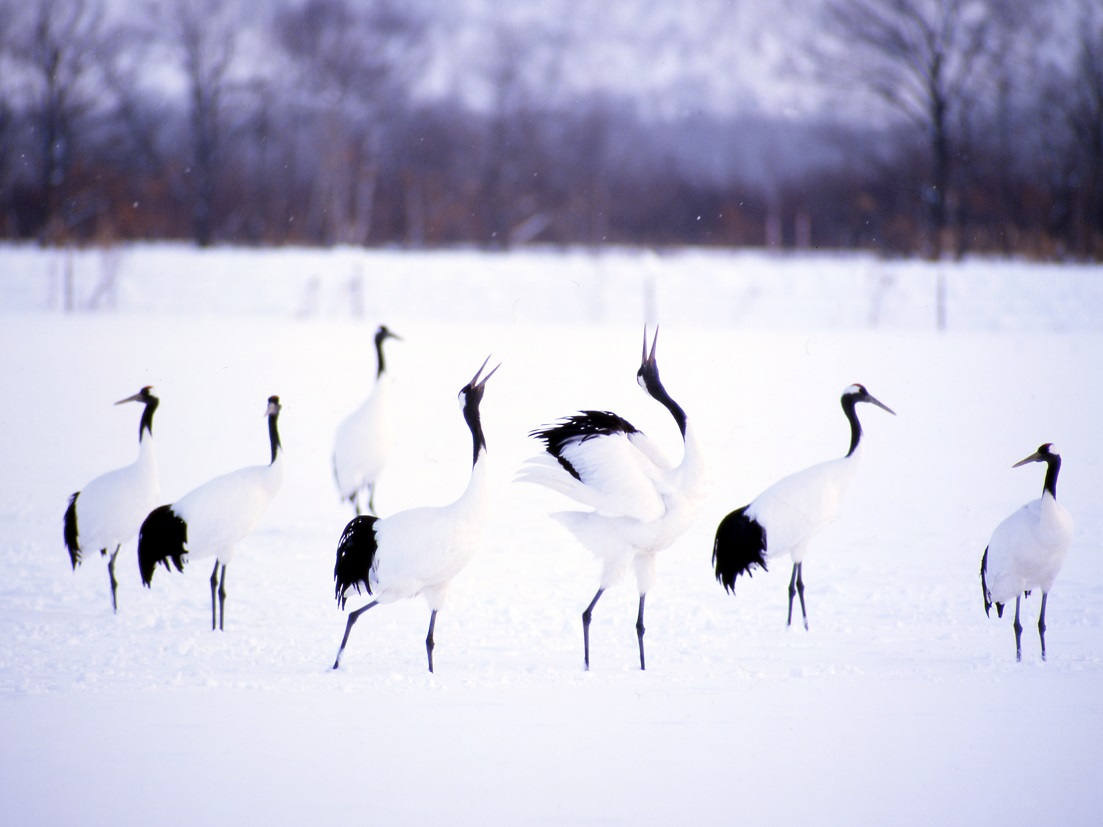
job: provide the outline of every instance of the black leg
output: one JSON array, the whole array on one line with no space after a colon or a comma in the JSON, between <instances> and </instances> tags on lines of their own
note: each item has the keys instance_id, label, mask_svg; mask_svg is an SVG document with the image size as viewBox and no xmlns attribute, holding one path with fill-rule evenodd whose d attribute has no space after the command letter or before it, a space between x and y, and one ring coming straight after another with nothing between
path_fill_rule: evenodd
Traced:
<instances>
[{"instance_id":1,"label":"black leg","mask_svg":"<svg viewBox=\"0 0 1103 827\"><path fill-rule=\"evenodd\" d=\"M596 604L602 595L604 590L599 588L593 599L584 611L582 615L584 638L584 657L585 669L589 671L589 628L593 609Z\"/></svg>"},{"instance_id":2,"label":"black leg","mask_svg":"<svg viewBox=\"0 0 1103 827\"><path fill-rule=\"evenodd\" d=\"M1041 657L1044 662L1046 659L1045 634L1046 627L1045 616L1048 594L1043 592L1042 597L1041 609L1038 623L1038 627L1041 644Z\"/></svg>"},{"instance_id":3,"label":"black leg","mask_svg":"<svg viewBox=\"0 0 1103 827\"><path fill-rule=\"evenodd\" d=\"M431 674L433 671L433 650L435 645L434 636L435 621L437 614L437 610L432 610L430 620L428 632L426 640L426 645L428 660L428 667Z\"/></svg>"},{"instance_id":4,"label":"black leg","mask_svg":"<svg viewBox=\"0 0 1103 827\"><path fill-rule=\"evenodd\" d=\"M223 563L218 591L219 605L219 631L224 630L224 606L226 594L225 585L226 569L226 565Z\"/></svg>"},{"instance_id":5,"label":"black leg","mask_svg":"<svg viewBox=\"0 0 1103 827\"><path fill-rule=\"evenodd\" d=\"M373 601L359 609L349 613L346 627L341 644L332 668L335 670L339 667L340 658L347 644L352 627L362 614L371 608L377 605L377 601Z\"/></svg>"},{"instance_id":6,"label":"black leg","mask_svg":"<svg viewBox=\"0 0 1103 827\"><path fill-rule=\"evenodd\" d=\"M374 505L374 491L375 483L369 483L367 488L368 492L368 513L371 515L376 515L376 511Z\"/></svg>"},{"instance_id":7,"label":"black leg","mask_svg":"<svg viewBox=\"0 0 1103 827\"><path fill-rule=\"evenodd\" d=\"M1016 660L1021 662L1021 638L1022 628L1020 621L1020 609L1021 595L1017 595L1016 600L1016 608L1013 626L1015 632L1016 644Z\"/></svg>"},{"instance_id":8,"label":"black leg","mask_svg":"<svg viewBox=\"0 0 1103 827\"><path fill-rule=\"evenodd\" d=\"M117 613L117 589L118 583L115 574L115 565L117 556L121 546L117 546L114 552L110 555L108 563L108 569L111 589L113 612Z\"/></svg>"},{"instance_id":9,"label":"black leg","mask_svg":"<svg viewBox=\"0 0 1103 827\"><path fill-rule=\"evenodd\" d=\"M795 568L796 572L796 588L799 598L802 614L803 624L806 631L808 630L808 622L805 605L804 590L804 586L802 576L803 563L798 563Z\"/></svg>"},{"instance_id":10,"label":"black leg","mask_svg":"<svg viewBox=\"0 0 1103 827\"><path fill-rule=\"evenodd\" d=\"M218 584L218 579L219 561L216 559L210 580L212 613L212 631L217 628L216 601Z\"/></svg>"},{"instance_id":11,"label":"black leg","mask_svg":"<svg viewBox=\"0 0 1103 827\"><path fill-rule=\"evenodd\" d=\"M798 565L794 563L793 565L791 578L788 589L788 606L787 627L791 625L794 598L796 594L796 584L798 569Z\"/></svg>"},{"instance_id":12,"label":"black leg","mask_svg":"<svg viewBox=\"0 0 1103 827\"><path fill-rule=\"evenodd\" d=\"M640 595L638 616L636 626L639 646L640 662L640 666L641 670L645 670L644 644L644 636L645 630L643 618L644 614L645 594Z\"/></svg>"}]
</instances>

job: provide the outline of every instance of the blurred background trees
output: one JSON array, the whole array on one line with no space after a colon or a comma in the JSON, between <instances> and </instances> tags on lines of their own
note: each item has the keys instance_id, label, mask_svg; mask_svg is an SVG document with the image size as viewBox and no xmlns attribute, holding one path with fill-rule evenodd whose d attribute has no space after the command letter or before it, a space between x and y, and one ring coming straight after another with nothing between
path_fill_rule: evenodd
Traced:
<instances>
[{"instance_id":1,"label":"blurred background trees","mask_svg":"<svg viewBox=\"0 0 1103 827\"><path fill-rule=\"evenodd\" d=\"M286 0L265 4L210 0L0 0L0 237L54 243L150 238L189 239L196 243L432 245L470 243L497 248L523 243L869 248L889 254L958 255L978 251L1046 257L1103 258L1103 6L1091 0L784 0L779 13L762 14L751 0L702 0L691 5L642 0L604 4L397 0Z\"/></svg>"}]
</instances>

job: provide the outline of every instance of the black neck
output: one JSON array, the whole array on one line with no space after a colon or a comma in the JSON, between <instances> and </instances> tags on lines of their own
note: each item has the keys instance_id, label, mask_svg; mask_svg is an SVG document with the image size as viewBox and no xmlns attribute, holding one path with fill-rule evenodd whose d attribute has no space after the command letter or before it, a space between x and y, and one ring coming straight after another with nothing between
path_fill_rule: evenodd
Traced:
<instances>
[{"instance_id":1,"label":"black neck","mask_svg":"<svg viewBox=\"0 0 1103 827\"><path fill-rule=\"evenodd\" d=\"M850 396L844 396L842 399L842 407L851 427L851 437L850 446L846 456L851 456L855 451L859 445L862 434L860 423L856 411L856 400Z\"/></svg>"},{"instance_id":2,"label":"black neck","mask_svg":"<svg viewBox=\"0 0 1103 827\"><path fill-rule=\"evenodd\" d=\"M683 410L671 397L656 377L655 383L647 382L647 389L651 396L665 406L675 420L678 426L684 441L685 437L687 425L687 417Z\"/></svg>"},{"instance_id":3,"label":"black neck","mask_svg":"<svg viewBox=\"0 0 1103 827\"><path fill-rule=\"evenodd\" d=\"M375 343L377 354L377 379L383 374L386 368L383 347L385 336L380 334L375 337Z\"/></svg>"},{"instance_id":4,"label":"black neck","mask_svg":"<svg viewBox=\"0 0 1103 827\"><path fill-rule=\"evenodd\" d=\"M1047 470L1043 487L1043 492L1049 492L1052 497L1056 500L1056 494L1057 480L1061 465L1061 456L1051 455L1046 458Z\"/></svg>"},{"instance_id":5,"label":"black neck","mask_svg":"<svg viewBox=\"0 0 1103 827\"><path fill-rule=\"evenodd\" d=\"M281 447L277 424L278 417L278 413L269 415L268 420L271 449L271 459L270 464L274 463L277 457L278 452Z\"/></svg>"},{"instance_id":6,"label":"black neck","mask_svg":"<svg viewBox=\"0 0 1103 827\"><path fill-rule=\"evenodd\" d=\"M485 438L481 424L479 405L481 398L481 388L476 392L466 394L463 412L465 420L472 434L473 446L473 466L478 460L481 452L487 449Z\"/></svg>"},{"instance_id":7,"label":"black neck","mask_svg":"<svg viewBox=\"0 0 1103 827\"><path fill-rule=\"evenodd\" d=\"M141 418L139 432L139 440L141 441L147 431L152 438L152 425L154 413L160 401L155 397L151 397L146 400L144 410Z\"/></svg>"}]
</instances>

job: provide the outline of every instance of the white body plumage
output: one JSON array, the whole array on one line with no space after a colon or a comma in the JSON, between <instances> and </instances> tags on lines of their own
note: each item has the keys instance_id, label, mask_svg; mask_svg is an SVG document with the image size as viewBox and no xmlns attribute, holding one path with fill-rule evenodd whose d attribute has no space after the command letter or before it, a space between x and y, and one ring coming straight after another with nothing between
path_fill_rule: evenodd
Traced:
<instances>
[{"instance_id":1,"label":"white body plumage","mask_svg":"<svg viewBox=\"0 0 1103 827\"><path fill-rule=\"evenodd\" d=\"M224 629L225 580L227 565L232 561L238 543L253 530L282 483L284 459L278 432L278 419L281 408L278 396L270 396L266 410L271 452L268 465L250 466L213 478L172 503L154 508L144 520L139 535L138 556L143 582L148 588L158 562L169 568L169 561L180 571L192 559L216 557L211 577L212 628Z\"/></svg>"},{"instance_id":2,"label":"white body plumage","mask_svg":"<svg viewBox=\"0 0 1103 827\"><path fill-rule=\"evenodd\" d=\"M484 450L473 466L470 481L463 495L456 501L445 506L412 508L378 520L374 525L377 543L381 549L406 549L408 553L377 554L369 576L375 601L386 603L422 595L431 610L436 611L443 607L448 587L456 575L468 564L480 545L487 511L487 464Z\"/></svg>"},{"instance_id":3,"label":"white body plumage","mask_svg":"<svg viewBox=\"0 0 1103 827\"><path fill-rule=\"evenodd\" d=\"M815 465L787 476L772 485L756 497L746 509L747 516L768 527L765 552L769 558L789 555L794 563L803 563L811 539L839 519L841 501L855 474L862 454L862 448L860 443L852 454Z\"/></svg>"},{"instance_id":4,"label":"white body plumage","mask_svg":"<svg viewBox=\"0 0 1103 827\"><path fill-rule=\"evenodd\" d=\"M1065 561L1073 535L1073 523L1070 513L1056 500L1056 486L1061 463L1060 455L1051 443L1045 443L1031 456L1017 463L1014 468L1033 462L1046 462L1047 470L1041 497L1027 503L998 524L982 557L981 578L986 614L994 603L1001 617L1004 604L1014 599L1016 607L1014 623L1017 659L1021 661L1021 635L1020 608L1021 598L1037 588L1043 593L1038 625L1042 659L1046 657L1045 640L1045 614L1048 595Z\"/></svg>"},{"instance_id":5,"label":"white body plumage","mask_svg":"<svg viewBox=\"0 0 1103 827\"><path fill-rule=\"evenodd\" d=\"M486 442L481 423L480 406L486 383L498 368L480 378L489 358L459 394L463 415L471 433L473 446L471 475L464 493L450 505L420 507L402 511L384 518L358 515L347 524L339 541L334 571L335 595L339 605L344 608L350 590L365 591L374 597L369 603L349 613L344 635L332 668L337 669L355 623L363 613L378 605L423 595L431 611L426 646L429 672L433 671L434 630L437 613L443 606L452 580L465 567L479 547L488 504Z\"/></svg>"},{"instance_id":6,"label":"white body plumage","mask_svg":"<svg viewBox=\"0 0 1103 827\"><path fill-rule=\"evenodd\" d=\"M652 440L614 413L587 410L531 434L545 442L546 452L525 462L517 480L533 482L566 495L593 511L559 511L550 515L601 561L602 567L598 591L583 614L584 664L589 669L589 626L593 608L605 590L619 581L630 568L634 569L639 597L637 628L641 669L645 668L643 619L645 598L655 583L656 555L673 544L688 529L697 515L708 484L705 458L694 431L681 407L670 397L660 381L655 354L658 330L648 353L645 330L642 362L636 379L646 392L669 410L683 435L683 455L679 464L670 463Z\"/></svg>"},{"instance_id":7,"label":"white body plumage","mask_svg":"<svg viewBox=\"0 0 1103 827\"><path fill-rule=\"evenodd\" d=\"M113 570L120 546L137 535L144 518L160 499L156 457L152 432L153 415L159 402L148 385L138 393L116 403L140 402L145 405L139 428L139 454L133 463L98 476L71 497L64 519L64 536L74 570L80 564L82 552L97 550L110 557L108 563L113 609L117 610L117 581Z\"/></svg>"},{"instance_id":8,"label":"white body plumage","mask_svg":"<svg viewBox=\"0 0 1103 827\"><path fill-rule=\"evenodd\" d=\"M400 339L385 326L380 326L375 335L375 344L377 356L377 371L375 384L372 391L359 407L341 422L336 432L333 456L334 475L340 496L351 503L358 514L362 513L360 497L362 491L367 491L368 497L366 506L369 513L375 513L374 492L376 483L389 459L394 427L392 409L393 379L386 369L383 345L388 338Z\"/></svg>"},{"instance_id":9,"label":"white body plumage","mask_svg":"<svg viewBox=\"0 0 1103 827\"><path fill-rule=\"evenodd\" d=\"M284 469L283 451L279 450L271 464L245 467L212 479L193 490L172 504L172 511L187 523L188 533L185 548L188 560L216 557L222 565L232 562L237 544L252 532L282 484Z\"/></svg>"},{"instance_id":10,"label":"white body plumage","mask_svg":"<svg viewBox=\"0 0 1103 827\"><path fill-rule=\"evenodd\" d=\"M787 555L792 559L787 625L791 624L794 598L799 595L804 627L808 628L802 569L812 539L838 518L841 501L855 474L863 452L861 427L855 407L858 403L870 403L890 413L895 413L868 393L864 386L855 383L844 390L840 402L851 427L850 448L845 456L817 464L783 478L769 487L747 505L730 513L719 523L714 540L713 561L716 577L726 590L733 593L736 579L739 575L751 572L756 565L765 568L767 559Z\"/></svg>"}]
</instances>

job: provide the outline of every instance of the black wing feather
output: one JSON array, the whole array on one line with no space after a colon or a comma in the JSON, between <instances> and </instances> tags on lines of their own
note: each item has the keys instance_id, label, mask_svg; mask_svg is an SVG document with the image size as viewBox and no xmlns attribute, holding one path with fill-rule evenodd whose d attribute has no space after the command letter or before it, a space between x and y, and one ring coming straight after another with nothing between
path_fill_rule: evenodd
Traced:
<instances>
[{"instance_id":1,"label":"black wing feather","mask_svg":"<svg viewBox=\"0 0 1103 827\"><path fill-rule=\"evenodd\" d=\"M63 522L64 526L63 531L65 544L68 550L74 571L81 561L81 551L79 547L76 504L80 492L75 492L69 499Z\"/></svg>"},{"instance_id":2,"label":"black wing feather","mask_svg":"<svg viewBox=\"0 0 1103 827\"><path fill-rule=\"evenodd\" d=\"M724 587L726 592L734 594L735 579L741 574L752 575L754 565L767 570L765 554L766 544L766 532L764 527L745 513L748 505L729 513L719 524L716 532L712 557L716 578Z\"/></svg>"},{"instance_id":3,"label":"black wing feather","mask_svg":"<svg viewBox=\"0 0 1103 827\"><path fill-rule=\"evenodd\" d=\"M354 518L347 524L341 536L337 551L334 573L335 587L335 596L341 609L344 609L349 589L355 589L359 594L362 586L368 595L372 594L369 576L378 549L374 526L378 517L363 515Z\"/></svg>"},{"instance_id":4,"label":"black wing feather","mask_svg":"<svg viewBox=\"0 0 1103 827\"><path fill-rule=\"evenodd\" d=\"M173 511L170 505L163 505L153 510L144 520L139 533L138 546L139 567L144 585L149 588L156 565L160 562L170 571L169 560L179 572L184 572L183 557L187 552L185 548L187 541L187 523Z\"/></svg>"},{"instance_id":5,"label":"black wing feather","mask_svg":"<svg viewBox=\"0 0 1103 827\"><path fill-rule=\"evenodd\" d=\"M579 442L584 442L595 437L622 434L630 435L639 432L632 424L615 413L604 411L587 410L563 419L554 425L532 431L529 436L543 441L546 449L572 477L581 481L581 475L562 454L566 446Z\"/></svg>"}]
</instances>

